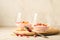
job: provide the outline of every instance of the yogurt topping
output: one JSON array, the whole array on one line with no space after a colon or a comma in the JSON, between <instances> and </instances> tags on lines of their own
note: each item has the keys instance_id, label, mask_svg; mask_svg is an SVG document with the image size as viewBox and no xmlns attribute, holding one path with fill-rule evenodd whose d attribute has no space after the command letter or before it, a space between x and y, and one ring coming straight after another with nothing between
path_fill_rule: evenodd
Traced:
<instances>
[{"instance_id":1,"label":"yogurt topping","mask_svg":"<svg viewBox=\"0 0 60 40\"><path fill-rule=\"evenodd\" d=\"M36 32L43 32L47 31L48 27L46 24L38 23L33 26L33 31Z\"/></svg>"}]
</instances>

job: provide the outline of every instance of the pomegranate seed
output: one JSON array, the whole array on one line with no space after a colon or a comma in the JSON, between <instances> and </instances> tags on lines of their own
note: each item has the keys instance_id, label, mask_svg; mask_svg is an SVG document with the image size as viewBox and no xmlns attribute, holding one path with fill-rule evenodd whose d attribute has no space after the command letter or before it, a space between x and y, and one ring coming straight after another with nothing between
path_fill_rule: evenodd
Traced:
<instances>
[{"instance_id":1,"label":"pomegranate seed","mask_svg":"<svg viewBox=\"0 0 60 40\"><path fill-rule=\"evenodd\" d=\"M24 36L20 34L21 38L22 37Z\"/></svg>"},{"instance_id":2,"label":"pomegranate seed","mask_svg":"<svg viewBox=\"0 0 60 40\"><path fill-rule=\"evenodd\" d=\"M19 36L19 34L16 34L16 36Z\"/></svg>"},{"instance_id":3,"label":"pomegranate seed","mask_svg":"<svg viewBox=\"0 0 60 40\"><path fill-rule=\"evenodd\" d=\"M43 26L48 26L44 24L43 24Z\"/></svg>"}]
</instances>

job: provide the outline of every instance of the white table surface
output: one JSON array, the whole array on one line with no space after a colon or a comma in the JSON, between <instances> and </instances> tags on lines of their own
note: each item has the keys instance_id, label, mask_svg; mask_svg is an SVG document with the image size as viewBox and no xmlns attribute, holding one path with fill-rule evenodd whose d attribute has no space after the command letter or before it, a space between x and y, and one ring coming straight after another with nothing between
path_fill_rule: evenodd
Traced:
<instances>
[{"instance_id":1,"label":"white table surface","mask_svg":"<svg viewBox=\"0 0 60 40\"><path fill-rule=\"evenodd\" d=\"M3 27L1 28L0 29L0 40L60 40L60 35L56 35L48 36L48 38L36 37L28 37L30 38L25 37L21 37L13 36L11 35L15 29L17 27Z\"/></svg>"}]
</instances>

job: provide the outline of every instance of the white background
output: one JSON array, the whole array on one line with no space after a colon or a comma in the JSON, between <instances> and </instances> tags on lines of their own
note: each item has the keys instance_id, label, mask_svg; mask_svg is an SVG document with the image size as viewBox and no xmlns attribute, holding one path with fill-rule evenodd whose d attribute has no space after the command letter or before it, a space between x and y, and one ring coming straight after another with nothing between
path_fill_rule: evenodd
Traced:
<instances>
[{"instance_id":1,"label":"white background","mask_svg":"<svg viewBox=\"0 0 60 40\"><path fill-rule=\"evenodd\" d=\"M51 25L52 26L56 26L56 27L60 26L60 17L59 19L60 15L60 0L0 0L0 26L15 26L16 17L17 15L16 14L20 12L24 14L25 16L25 13L27 17L27 14L31 14L35 12L38 13L39 17L41 17L40 21L44 23L47 23Z\"/></svg>"}]
</instances>

